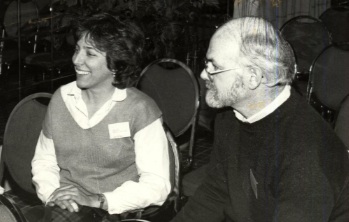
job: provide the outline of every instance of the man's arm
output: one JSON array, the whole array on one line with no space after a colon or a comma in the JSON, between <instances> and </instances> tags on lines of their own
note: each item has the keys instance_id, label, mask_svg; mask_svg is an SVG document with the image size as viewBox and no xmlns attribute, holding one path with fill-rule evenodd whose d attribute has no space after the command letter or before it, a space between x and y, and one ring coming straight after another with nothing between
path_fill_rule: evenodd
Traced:
<instances>
[{"instance_id":1,"label":"man's arm","mask_svg":"<svg viewBox=\"0 0 349 222\"><path fill-rule=\"evenodd\" d=\"M230 206L227 181L223 166L220 160L218 152L215 148L211 157L211 161L207 169L207 175L203 182L199 187L193 196L189 198L188 202L186 204L178 214L171 222L200 222L204 221L215 222L220 222L224 220L224 209Z\"/></svg>"},{"instance_id":2,"label":"man's arm","mask_svg":"<svg viewBox=\"0 0 349 222\"><path fill-rule=\"evenodd\" d=\"M331 213L335 205L337 196L344 183L345 176L339 167L340 157L332 156L332 151L328 148L327 156L323 156L324 154L320 149L310 148L316 144L304 148L305 152L300 152L289 155L283 160L283 164L279 168L280 171L278 185L276 189L276 199L277 203L274 215L273 221L296 222L328 221ZM332 150L337 147L331 147Z\"/></svg>"}]
</instances>

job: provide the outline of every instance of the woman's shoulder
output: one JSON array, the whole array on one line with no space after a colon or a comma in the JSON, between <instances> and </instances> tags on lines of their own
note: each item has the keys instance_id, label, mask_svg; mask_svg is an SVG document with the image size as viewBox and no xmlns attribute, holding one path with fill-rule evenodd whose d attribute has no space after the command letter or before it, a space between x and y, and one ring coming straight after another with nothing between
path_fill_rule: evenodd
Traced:
<instances>
[{"instance_id":1,"label":"woman's shoulder","mask_svg":"<svg viewBox=\"0 0 349 222\"><path fill-rule=\"evenodd\" d=\"M127 88L127 100L130 106L132 106L132 107L135 112L140 111L144 113L161 113L160 109L156 102L149 96L143 92L133 87L129 88Z\"/></svg>"},{"instance_id":2,"label":"woman's shoulder","mask_svg":"<svg viewBox=\"0 0 349 222\"><path fill-rule=\"evenodd\" d=\"M127 88L127 98L134 102L134 103L147 104L151 104L156 102L149 96L143 92L136 88L132 87L131 88Z\"/></svg>"},{"instance_id":3,"label":"woman's shoulder","mask_svg":"<svg viewBox=\"0 0 349 222\"><path fill-rule=\"evenodd\" d=\"M55 100L60 99L64 97L63 95L66 95L70 93L74 90L75 87L76 89L76 82L74 81L72 82L71 82L61 86L57 89L55 91L52 96L51 100Z\"/></svg>"}]
</instances>

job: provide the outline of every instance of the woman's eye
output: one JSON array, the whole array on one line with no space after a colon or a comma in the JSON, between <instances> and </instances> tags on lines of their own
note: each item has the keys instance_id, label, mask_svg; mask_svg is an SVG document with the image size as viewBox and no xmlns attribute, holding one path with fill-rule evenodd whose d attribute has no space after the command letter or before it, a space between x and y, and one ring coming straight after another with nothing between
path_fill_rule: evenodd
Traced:
<instances>
[{"instance_id":1,"label":"woman's eye","mask_svg":"<svg viewBox=\"0 0 349 222\"><path fill-rule=\"evenodd\" d=\"M91 52L87 52L87 55L90 56L95 56L95 54Z\"/></svg>"}]
</instances>

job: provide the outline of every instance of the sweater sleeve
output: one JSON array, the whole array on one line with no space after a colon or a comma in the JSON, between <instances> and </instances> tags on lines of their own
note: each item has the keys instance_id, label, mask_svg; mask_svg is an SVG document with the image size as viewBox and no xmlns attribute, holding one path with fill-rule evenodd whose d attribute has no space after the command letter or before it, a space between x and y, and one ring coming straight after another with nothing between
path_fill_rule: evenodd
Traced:
<instances>
[{"instance_id":1,"label":"sweater sleeve","mask_svg":"<svg viewBox=\"0 0 349 222\"><path fill-rule=\"evenodd\" d=\"M280 169L278 185L276 189L276 200L277 202L275 211L273 221L294 222L328 221L332 210L335 204L335 196L333 184L331 184L331 180L325 172L326 168L331 166L322 164L318 154L308 147L302 147L310 151L288 156L284 161Z\"/></svg>"}]
</instances>

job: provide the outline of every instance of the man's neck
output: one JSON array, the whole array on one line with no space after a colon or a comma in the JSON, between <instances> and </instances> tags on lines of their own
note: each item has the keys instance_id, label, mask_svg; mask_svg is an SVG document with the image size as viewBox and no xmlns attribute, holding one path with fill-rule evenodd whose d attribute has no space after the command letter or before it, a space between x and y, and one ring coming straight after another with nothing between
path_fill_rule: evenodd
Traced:
<instances>
[{"instance_id":1,"label":"man's neck","mask_svg":"<svg viewBox=\"0 0 349 222\"><path fill-rule=\"evenodd\" d=\"M263 86L265 87L260 87L252 92L246 99L238 104L234 107L233 108L246 118L246 119L254 115L262 110L267 106L273 102L280 94L283 90L284 90L285 86L279 86L271 87Z\"/></svg>"}]
</instances>

